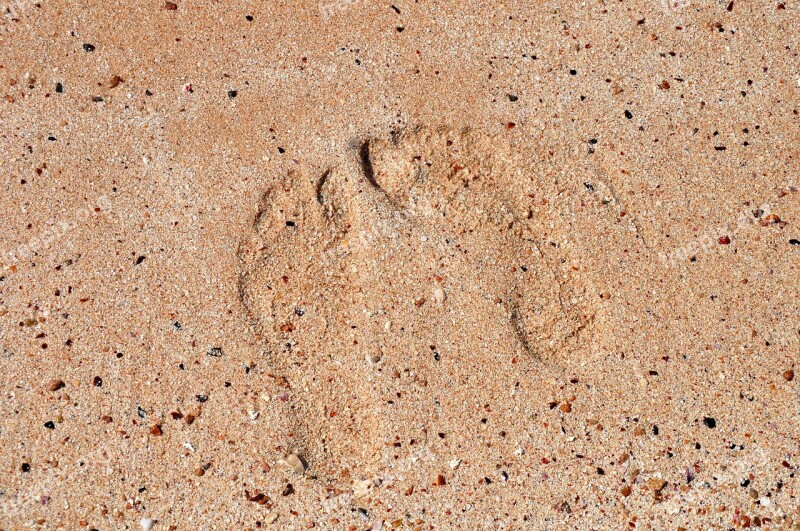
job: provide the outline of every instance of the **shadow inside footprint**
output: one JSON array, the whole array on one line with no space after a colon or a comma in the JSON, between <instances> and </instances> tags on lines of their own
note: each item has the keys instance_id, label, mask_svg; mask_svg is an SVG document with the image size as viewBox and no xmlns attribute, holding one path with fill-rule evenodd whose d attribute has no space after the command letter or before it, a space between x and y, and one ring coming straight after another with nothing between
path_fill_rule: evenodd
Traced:
<instances>
[{"instance_id":1,"label":"shadow inside footprint","mask_svg":"<svg viewBox=\"0 0 800 531\"><path fill-rule=\"evenodd\" d=\"M468 131L422 129L363 144L351 167L332 169L315 182L290 177L267 192L255 223L239 249L240 291L243 303L271 353L273 367L290 385L298 420L297 450L305 454L315 473L328 478L373 478L410 464L434 429L468 439L497 390L547 371L548 363L590 326L594 314L583 287L564 282L560 270L565 261L565 251L547 240L548 228L557 222L545 199L556 192L498 140ZM495 412L513 418L515 411Z\"/></svg>"}]
</instances>

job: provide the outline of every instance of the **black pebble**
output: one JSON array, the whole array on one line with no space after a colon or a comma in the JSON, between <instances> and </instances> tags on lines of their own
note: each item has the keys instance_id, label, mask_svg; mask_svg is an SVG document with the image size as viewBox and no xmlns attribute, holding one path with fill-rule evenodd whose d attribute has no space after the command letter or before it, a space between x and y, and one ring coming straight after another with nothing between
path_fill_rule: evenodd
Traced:
<instances>
[{"instance_id":1,"label":"black pebble","mask_svg":"<svg viewBox=\"0 0 800 531\"><path fill-rule=\"evenodd\" d=\"M55 423L52 421L48 421L44 423L44 427L51 430L55 429Z\"/></svg>"},{"instance_id":2,"label":"black pebble","mask_svg":"<svg viewBox=\"0 0 800 531\"><path fill-rule=\"evenodd\" d=\"M87 43L85 43L83 44L83 48L86 52L90 53L94 51L95 50L95 46L91 44Z\"/></svg>"},{"instance_id":3,"label":"black pebble","mask_svg":"<svg viewBox=\"0 0 800 531\"><path fill-rule=\"evenodd\" d=\"M26 463L23 463L21 466L21 471L26 473L30 472L31 466L30 468L30 464Z\"/></svg>"},{"instance_id":4,"label":"black pebble","mask_svg":"<svg viewBox=\"0 0 800 531\"><path fill-rule=\"evenodd\" d=\"M508 94L508 98L510 102L517 102L519 98L518 97L517 95L512 94Z\"/></svg>"},{"instance_id":5,"label":"black pebble","mask_svg":"<svg viewBox=\"0 0 800 531\"><path fill-rule=\"evenodd\" d=\"M577 71L574 69L572 69L568 72L573 76L577 74Z\"/></svg>"},{"instance_id":6,"label":"black pebble","mask_svg":"<svg viewBox=\"0 0 800 531\"><path fill-rule=\"evenodd\" d=\"M238 94L238 91L236 90L229 90L227 94L228 94L229 98L236 98Z\"/></svg>"},{"instance_id":7,"label":"black pebble","mask_svg":"<svg viewBox=\"0 0 800 531\"><path fill-rule=\"evenodd\" d=\"M251 15L246 15L245 17L248 22L252 22L254 19L255 18Z\"/></svg>"},{"instance_id":8,"label":"black pebble","mask_svg":"<svg viewBox=\"0 0 800 531\"><path fill-rule=\"evenodd\" d=\"M629 110L625 110L624 114L627 119L632 119L633 115L632 114Z\"/></svg>"},{"instance_id":9,"label":"black pebble","mask_svg":"<svg viewBox=\"0 0 800 531\"><path fill-rule=\"evenodd\" d=\"M715 428L716 426L716 421L714 418L710 417L704 417L703 422L705 426L711 429Z\"/></svg>"},{"instance_id":10,"label":"black pebble","mask_svg":"<svg viewBox=\"0 0 800 531\"><path fill-rule=\"evenodd\" d=\"M798 239L790 239L789 242L790 245L800 245L800 240Z\"/></svg>"},{"instance_id":11,"label":"black pebble","mask_svg":"<svg viewBox=\"0 0 800 531\"><path fill-rule=\"evenodd\" d=\"M55 88L55 92L58 93L63 93L63 87L62 83L58 82L60 83L56 83Z\"/></svg>"},{"instance_id":12,"label":"black pebble","mask_svg":"<svg viewBox=\"0 0 800 531\"><path fill-rule=\"evenodd\" d=\"M135 264L137 265L141 264L146 258L145 256L140 256L136 259Z\"/></svg>"}]
</instances>

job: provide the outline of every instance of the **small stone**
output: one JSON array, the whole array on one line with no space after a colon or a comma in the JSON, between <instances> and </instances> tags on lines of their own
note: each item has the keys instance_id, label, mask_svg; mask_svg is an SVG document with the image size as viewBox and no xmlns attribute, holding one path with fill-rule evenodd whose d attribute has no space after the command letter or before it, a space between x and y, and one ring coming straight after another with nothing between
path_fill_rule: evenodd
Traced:
<instances>
[{"instance_id":1,"label":"small stone","mask_svg":"<svg viewBox=\"0 0 800 531\"><path fill-rule=\"evenodd\" d=\"M438 474L436 480L435 485L439 486L443 486L446 485L446 479L444 475L440 474Z\"/></svg>"},{"instance_id":2,"label":"small stone","mask_svg":"<svg viewBox=\"0 0 800 531\"><path fill-rule=\"evenodd\" d=\"M433 295L433 299L436 304L439 305L443 304L446 299L446 295L444 291L441 287L438 287L434 290Z\"/></svg>"},{"instance_id":3,"label":"small stone","mask_svg":"<svg viewBox=\"0 0 800 531\"><path fill-rule=\"evenodd\" d=\"M665 480L658 478L651 478L647 480L647 486L655 492L659 492L665 487L667 483Z\"/></svg>"},{"instance_id":4,"label":"small stone","mask_svg":"<svg viewBox=\"0 0 800 531\"><path fill-rule=\"evenodd\" d=\"M569 403L565 403L560 406L560 410L565 413L570 413L571 411L571 404Z\"/></svg>"},{"instance_id":5,"label":"small stone","mask_svg":"<svg viewBox=\"0 0 800 531\"><path fill-rule=\"evenodd\" d=\"M718 238L718 243L721 245L729 245L731 242L730 237L726 235Z\"/></svg>"},{"instance_id":6,"label":"small stone","mask_svg":"<svg viewBox=\"0 0 800 531\"><path fill-rule=\"evenodd\" d=\"M306 468L303 462L297 454L293 453L283 458L278 461L279 464L284 466L288 468L297 474L303 474Z\"/></svg>"},{"instance_id":7,"label":"small stone","mask_svg":"<svg viewBox=\"0 0 800 531\"><path fill-rule=\"evenodd\" d=\"M118 86L122 80L122 78L118 75L114 75L110 78L109 82L109 86L110 88L114 88Z\"/></svg>"},{"instance_id":8,"label":"small stone","mask_svg":"<svg viewBox=\"0 0 800 531\"><path fill-rule=\"evenodd\" d=\"M267 524L271 524L273 523L278 519L279 515L277 512L270 512L265 518L265 523Z\"/></svg>"},{"instance_id":9,"label":"small stone","mask_svg":"<svg viewBox=\"0 0 800 531\"><path fill-rule=\"evenodd\" d=\"M194 475L200 477L204 475L205 473L205 469L201 467L198 468L194 470Z\"/></svg>"},{"instance_id":10,"label":"small stone","mask_svg":"<svg viewBox=\"0 0 800 531\"><path fill-rule=\"evenodd\" d=\"M49 381L46 385L46 389L51 392L53 392L57 391L65 386L65 384L63 380L59 379L54 379Z\"/></svg>"},{"instance_id":11,"label":"small stone","mask_svg":"<svg viewBox=\"0 0 800 531\"><path fill-rule=\"evenodd\" d=\"M787 381L792 381L794 378L794 371L791 369L787 369L787 370L783 372L782 377Z\"/></svg>"},{"instance_id":12,"label":"small stone","mask_svg":"<svg viewBox=\"0 0 800 531\"><path fill-rule=\"evenodd\" d=\"M710 429L714 429L716 426L716 421L714 418L710 417L704 417L703 422L704 425Z\"/></svg>"},{"instance_id":13,"label":"small stone","mask_svg":"<svg viewBox=\"0 0 800 531\"><path fill-rule=\"evenodd\" d=\"M273 504L271 499L265 493L261 493L257 490L251 495L249 491L245 490L245 496L247 500L264 506L269 510Z\"/></svg>"},{"instance_id":14,"label":"small stone","mask_svg":"<svg viewBox=\"0 0 800 531\"><path fill-rule=\"evenodd\" d=\"M178 7L176 3L170 1L166 1L163 8L164 10L168 10L172 11L177 10Z\"/></svg>"},{"instance_id":15,"label":"small stone","mask_svg":"<svg viewBox=\"0 0 800 531\"><path fill-rule=\"evenodd\" d=\"M154 522L154 520L149 518L144 518L140 520L140 525L143 531L149 531L153 528Z\"/></svg>"},{"instance_id":16,"label":"small stone","mask_svg":"<svg viewBox=\"0 0 800 531\"><path fill-rule=\"evenodd\" d=\"M150 428L150 434L154 436L160 436L164 433L163 432L160 425L156 424Z\"/></svg>"},{"instance_id":17,"label":"small stone","mask_svg":"<svg viewBox=\"0 0 800 531\"><path fill-rule=\"evenodd\" d=\"M449 465L452 470L454 470L458 469L462 461L461 459L454 459L450 461Z\"/></svg>"},{"instance_id":18,"label":"small stone","mask_svg":"<svg viewBox=\"0 0 800 531\"><path fill-rule=\"evenodd\" d=\"M626 497L630 495L632 491L631 487L628 485L627 485L623 487L622 488L620 491L621 494Z\"/></svg>"}]
</instances>

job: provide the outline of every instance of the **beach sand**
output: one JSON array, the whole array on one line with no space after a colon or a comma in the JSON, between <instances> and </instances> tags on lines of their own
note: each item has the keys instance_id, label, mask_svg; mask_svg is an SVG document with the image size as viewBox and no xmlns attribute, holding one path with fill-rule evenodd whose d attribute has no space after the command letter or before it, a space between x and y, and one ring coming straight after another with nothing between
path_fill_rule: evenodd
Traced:
<instances>
[{"instance_id":1,"label":"beach sand","mask_svg":"<svg viewBox=\"0 0 800 531\"><path fill-rule=\"evenodd\" d=\"M286 3L208 2L68 3L13 1L0 18L0 355L0 529L661 529L800 528L800 405L795 371L800 357L800 4L793 2L696 2L472 3L335 1Z\"/></svg>"}]
</instances>

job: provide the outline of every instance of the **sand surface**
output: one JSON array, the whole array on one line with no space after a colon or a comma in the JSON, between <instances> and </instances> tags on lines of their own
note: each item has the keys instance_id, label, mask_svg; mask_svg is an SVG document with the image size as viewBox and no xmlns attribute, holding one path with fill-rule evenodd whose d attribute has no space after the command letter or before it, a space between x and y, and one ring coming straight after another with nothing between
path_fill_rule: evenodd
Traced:
<instances>
[{"instance_id":1,"label":"sand surface","mask_svg":"<svg viewBox=\"0 0 800 531\"><path fill-rule=\"evenodd\" d=\"M81 2L13 0L0 6L0 507L0 529L417 529L783 529L800 527L800 410L797 371L800 346L800 3L794 1L463 2L334 0L330 2Z\"/></svg>"}]
</instances>

